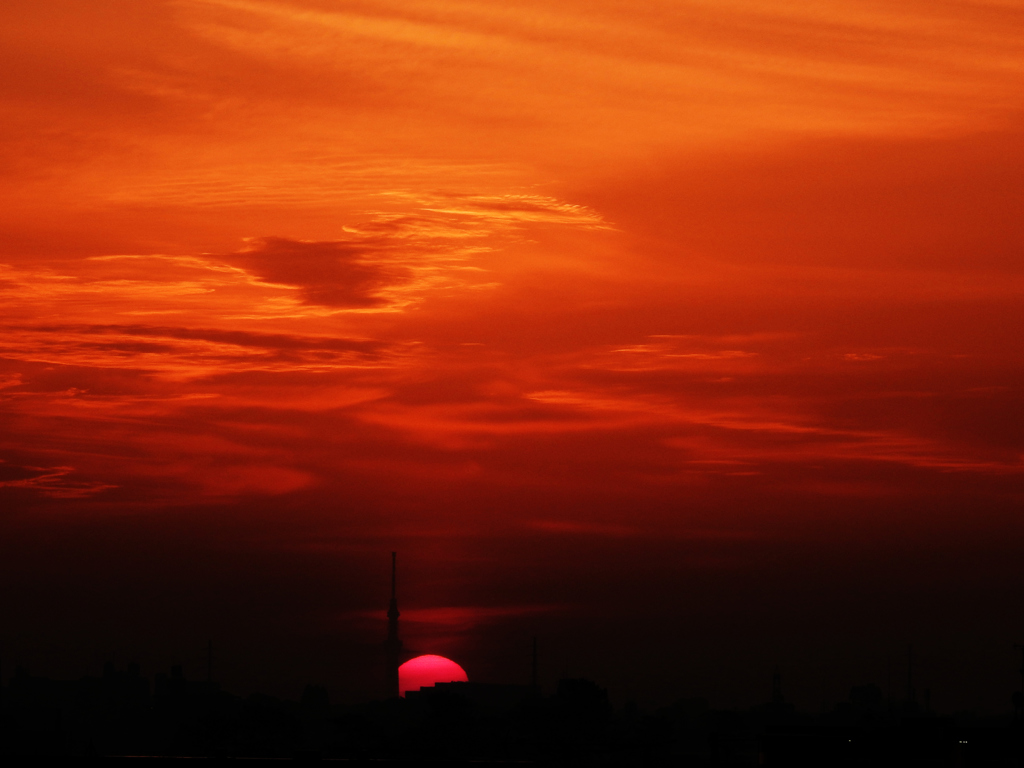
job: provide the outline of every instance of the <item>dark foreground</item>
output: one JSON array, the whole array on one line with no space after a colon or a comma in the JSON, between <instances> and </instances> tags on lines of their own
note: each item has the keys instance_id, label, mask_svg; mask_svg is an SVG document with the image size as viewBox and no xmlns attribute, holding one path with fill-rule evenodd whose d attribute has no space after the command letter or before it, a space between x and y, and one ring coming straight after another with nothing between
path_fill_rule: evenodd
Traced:
<instances>
[{"instance_id":1,"label":"dark foreground","mask_svg":"<svg viewBox=\"0 0 1024 768\"><path fill-rule=\"evenodd\" d=\"M946 766L1024 767L1024 718L1018 715L986 719L964 715L943 718L906 702L894 706L873 685L853 689L850 699L824 715L802 715L780 699L743 712L711 710L702 699L688 699L648 714L630 706L613 711L604 690L586 680L562 680L553 696L543 696L532 687L460 683L444 684L396 699L348 707L331 706L326 689L310 685L297 703L264 696L237 697L220 690L213 682L188 682L178 669L156 679L154 690L135 668L120 672L108 664L102 677L57 682L19 672L2 691L0 757L26 764L90 762L114 765L179 765L205 763L335 762L353 766L580 765L663 766Z\"/></svg>"}]
</instances>

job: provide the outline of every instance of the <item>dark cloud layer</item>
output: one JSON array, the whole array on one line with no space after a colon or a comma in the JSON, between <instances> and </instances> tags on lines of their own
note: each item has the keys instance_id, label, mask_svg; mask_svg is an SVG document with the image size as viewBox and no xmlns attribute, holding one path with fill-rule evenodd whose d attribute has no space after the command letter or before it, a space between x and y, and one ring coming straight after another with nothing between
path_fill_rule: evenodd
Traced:
<instances>
[{"instance_id":1,"label":"dark cloud layer","mask_svg":"<svg viewBox=\"0 0 1024 768\"><path fill-rule=\"evenodd\" d=\"M389 260L394 255L395 243L386 239L377 239L327 242L306 242L281 238L267 237L254 242L248 249L221 257L226 261L242 267L267 282L299 287L303 301L313 304L341 308L374 308L386 306L389 300L382 294L386 289L409 282L414 277L410 270Z\"/></svg>"},{"instance_id":2,"label":"dark cloud layer","mask_svg":"<svg viewBox=\"0 0 1024 768\"><path fill-rule=\"evenodd\" d=\"M323 350L353 352L372 354L387 346L381 341L325 337L278 334L225 329L194 328L152 325L131 325L93 324L89 325L47 325L17 326L17 330L30 330L36 332L56 334L117 335L168 338L175 339L209 341L237 346L285 350Z\"/></svg>"}]
</instances>

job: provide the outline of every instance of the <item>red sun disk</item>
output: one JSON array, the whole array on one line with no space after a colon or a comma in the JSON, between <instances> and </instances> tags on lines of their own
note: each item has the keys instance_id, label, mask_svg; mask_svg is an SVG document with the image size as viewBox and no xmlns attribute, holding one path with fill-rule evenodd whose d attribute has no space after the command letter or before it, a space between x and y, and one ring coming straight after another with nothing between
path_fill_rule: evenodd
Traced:
<instances>
[{"instance_id":1,"label":"red sun disk","mask_svg":"<svg viewBox=\"0 0 1024 768\"><path fill-rule=\"evenodd\" d=\"M444 657L436 655L423 655L414 658L399 666L399 686L400 694L403 698L407 691L413 691L418 690L422 687L429 687L441 682L468 682L468 677L462 667L453 661Z\"/></svg>"}]
</instances>

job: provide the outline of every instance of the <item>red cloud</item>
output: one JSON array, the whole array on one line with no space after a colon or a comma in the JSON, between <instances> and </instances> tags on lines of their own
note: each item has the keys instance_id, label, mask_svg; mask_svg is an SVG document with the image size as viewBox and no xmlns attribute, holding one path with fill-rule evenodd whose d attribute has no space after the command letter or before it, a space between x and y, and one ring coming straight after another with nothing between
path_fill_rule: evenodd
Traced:
<instances>
[{"instance_id":1,"label":"red cloud","mask_svg":"<svg viewBox=\"0 0 1024 768\"><path fill-rule=\"evenodd\" d=\"M241 266L266 282L293 286L300 289L303 298L307 303L344 308L373 308L385 306L389 301L383 294L387 288L404 284L413 279L412 270L389 262L381 257L389 250L387 241L380 239L355 241L307 242L274 237L255 240L250 248L222 257L225 261Z\"/></svg>"}]
</instances>

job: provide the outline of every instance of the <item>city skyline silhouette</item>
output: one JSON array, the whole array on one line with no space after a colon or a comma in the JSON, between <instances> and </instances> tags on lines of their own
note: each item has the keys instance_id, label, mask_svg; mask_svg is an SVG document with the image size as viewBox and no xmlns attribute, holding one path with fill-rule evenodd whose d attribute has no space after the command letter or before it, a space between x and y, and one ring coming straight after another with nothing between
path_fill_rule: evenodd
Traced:
<instances>
[{"instance_id":1,"label":"city skyline silhouette","mask_svg":"<svg viewBox=\"0 0 1024 768\"><path fill-rule=\"evenodd\" d=\"M940 712L932 708L930 688L924 688L924 704L918 702L914 646L906 647L904 696L892 696L891 667L886 692L873 682L850 686L848 697L816 712L802 711L786 698L780 667L774 668L761 701L748 708L714 707L706 696L682 696L665 706L653 708L614 696L594 680L564 675L547 692L539 682L538 637L529 644L529 684L467 679L460 668L440 656L402 654L397 603L397 552L391 552L391 593L381 624L386 624L377 684L383 695L338 703L327 686L309 680L293 700L255 692L241 697L224 689L214 675L214 641L203 643L199 678L177 663L149 678L135 661L123 667L106 660L99 675L56 681L17 664L0 687L0 750L8 756L98 757L119 755L236 756L252 759L317 758L371 759L402 764L424 760L631 761L641 758L650 764L803 766L821 764L900 765L931 760L995 766L1024 756L1024 716L1021 690L1008 697L1013 706L998 712ZM430 662L415 673L418 682L399 685L399 664ZM364 665L380 655L370 652L361 661Z\"/></svg>"}]
</instances>

